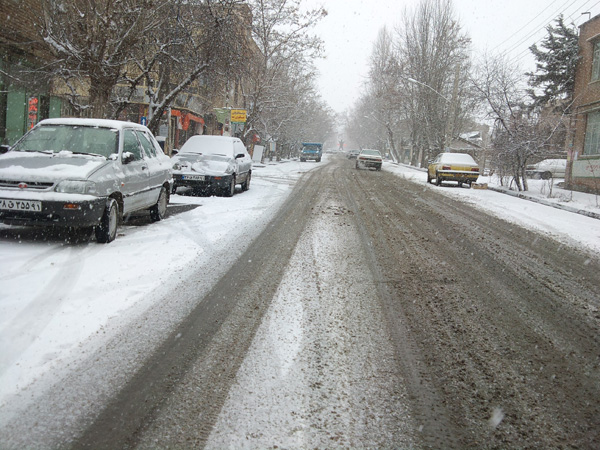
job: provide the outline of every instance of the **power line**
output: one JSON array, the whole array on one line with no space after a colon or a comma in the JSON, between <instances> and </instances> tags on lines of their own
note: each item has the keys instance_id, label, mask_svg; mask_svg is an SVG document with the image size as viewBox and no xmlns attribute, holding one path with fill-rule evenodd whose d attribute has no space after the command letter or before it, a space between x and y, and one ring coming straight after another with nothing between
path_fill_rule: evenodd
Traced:
<instances>
[{"instance_id":1,"label":"power line","mask_svg":"<svg viewBox=\"0 0 600 450\"><path fill-rule=\"evenodd\" d=\"M537 19L538 15L529 21L513 34L509 37L494 47L493 46L492 51L503 45L514 37L516 36L523 30L530 25L533 21ZM541 14L542 13L552 6L557 0L553 0L550 4L545 7L540 13Z\"/></svg>"},{"instance_id":2,"label":"power line","mask_svg":"<svg viewBox=\"0 0 600 450\"><path fill-rule=\"evenodd\" d=\"M546 17L543 21L541 26L539 26L519 40L519 41L506 49L501 53L506 54L512 52L525 43L534 36L538 33L543 30L559 15L575 4L579 0L568 0L564 3L550 15ZM565 4L570 1L570 3L565 8Z\"/></svg>"},{"instance_id":3,"label":"power line","mask_svg":"<svg viewBox=\"0 0 600 450\"><path fill-rule=\"evenodd\" d=\"M577 25L574 23L583 19L581 13L585 12L590 11L600 4L600 0L595 3L588 8L588 4L594 0L588 0L587 2L580 6L573 12L565 18L571 19L574 25ZM530 50L531 45L537 44L541 43L545 36L543 36L534 42L525 49L520 52L515 56L514 61L517 62L521 61L523 58L530 54ZM576 16L574 19L573 16ZM557 17L557 15L553 20ZM575 15L579 14L578 16Z\"/></svg>"}]
</instances>

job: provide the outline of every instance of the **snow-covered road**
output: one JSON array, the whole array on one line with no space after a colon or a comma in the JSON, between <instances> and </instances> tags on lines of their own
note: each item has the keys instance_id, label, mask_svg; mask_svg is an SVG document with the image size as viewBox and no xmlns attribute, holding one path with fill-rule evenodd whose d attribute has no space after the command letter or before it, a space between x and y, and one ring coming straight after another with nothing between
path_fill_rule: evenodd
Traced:
<instances>
[{"instance_id":1,"label":"snow-covered road","mask_svg":"<svg viewBox=\"0 0 600 450\"><path fill-rule=\"evenodd\" d=\"M59 420L59 415L45 410L39 399L55 392L55 384L85 363L90 356L99 351L105 355L115 350L105 351L110 342L116 339L122 347L117 359L102 359L99 367L87 367L90 374L87 382L95 384L93 389L84 389L88 398L65 399L65 403L83 413L119 387L147 351L160 343L166 333L187 315L201 293L209 290L273 217L301 175L317 166L290 162L255 167L251 189L231 198L172 196L170 208L178 211L180 206L196 206L192 210L173 215L158 223L142 218L132 220L120 228L117 239L106 246L94 242L73 244L57 233L0 225L0 349L0 437L13 433L11 427L3 428L24 411L37 410L51 420ZM138 320L153 324L151 333L136 337L129 328ZM192 292L182 290L183 282L192 275L200 276L201 281ZM28 430L33 442L46 439L46 430ZM25 428L38 421L30 414L31 424L21 422Z\"/></svg>"},{"instance_id":2,"label":"snow-covered road","mask_svg":"<svg viewBox=\"0 0 600 450\"><path fill-rule=\"evenodd\" d=\"M376 281L372 278L355 224L350 218L351 212L331 197L332 189L327 189L315 207L308 226L301 236L277 293L259 329L207 444L207 448L335 448L387 447L392 441L396 447L408 448L412 446L411 434L415 429L406 407L406 394L395 366L396 362L382 311L378 306Z\"/></svg>"},{"instance_id":3,"label":"snow-covered road","mask_svg":"<svg viewBox=\"0 0 600 450\"><path fill-rule=\"evenodd\" d=\"M121 228L118 240L108 245L69 243L55 233L40 237L25 228L0 226L0 346L0 440L14 446L53 446L70 432L63 419L92 412L121 386L141 362L147 349L158 346L163 338L214 285L274 217L302 173L327 164L328 156L322 164L287 162L255 168L252 188L229 199L173 196L173 204L198 206L154 224L139 218ZM365 329L378 326L377 312L368 305L373 281L345 265L339 254L353 254L358 243L351 225L343 220L348 212L325 200L317 208L308 230L303 233L281 286L236 379L236 383L208 442L215 447L226 445L226 435L232 437L228 445L241 446L246 436L253 436L261 443L258 429L285 427L283 446L311 445L324 447L331 437L334 445L362 445L358 437L381 432L385 442L386 426L369 428L349 411L396 410L396 424L405 419L407 429L412 428L402 406L403 391L398 389L388 398L376 398L372 405L360 391L346 388L360 384L365 373L382 378L375 367L351 368L356 343L380 350L378 357L386 358L386 346ZM560 243L597 254L600 250L600 221L489 191L427 186L425 173L386 163L384 170L465 202L520 225L555 237ZM82 368L87 372L78 382L80 391L60 392L55 385ZM594 196L575 196L564 200L593 209ZM332 410L321 410L315 392L330 396ZM349 367L341 379L335 366L323 366L323 357ZM333 298L365 298L352 309ZM184 285L191 274L203 274L192 290ZM150 332L141 336L130 325L142 321ZM322 433L306 432L325 420L329 421ZM394 437L411 446L410 432ZM54 409L45 399L62 400L62 408ZM318 379L322 384L316 391L303 388ZM348 316L352 328L336 319ZM278 397L263 396L275 392L285 402L274 402ZM383 381L377 388L384 393L388 387ZM256 418L256 423L247 421L248 414ZM92 354L98 363L89 366ZM342 225L347 233L336 233Z\"/></svg>"}]
</instances>

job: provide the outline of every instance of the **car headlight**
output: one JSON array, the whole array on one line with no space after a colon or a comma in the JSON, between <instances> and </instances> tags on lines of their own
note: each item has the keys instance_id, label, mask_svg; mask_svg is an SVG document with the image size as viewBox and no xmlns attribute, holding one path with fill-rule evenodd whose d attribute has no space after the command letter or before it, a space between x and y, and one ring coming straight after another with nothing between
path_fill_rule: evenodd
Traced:
<instances>
[{"instance_id":1,"label":"car headlight","mask_svg":"<svg viewBox=\"0 0 600 450\"><path fill-rule=\"evenodd\" d=\"M96 185L95 183L90 181L68 180L64 180L59 182L55 188L55 192L63 193L82 194L93 195L97 194Z\"/></svg>"},{"instance_id":2,"label":"car headlight","mask_svg":"<svg viewBox=\"0 0 600 450\"><path fill-rule=\"evenodd\" d=\"M173 164L173 170L180 171L182 168L181 164L178 162L177 162Z\"/></svg>"}]
</instances>

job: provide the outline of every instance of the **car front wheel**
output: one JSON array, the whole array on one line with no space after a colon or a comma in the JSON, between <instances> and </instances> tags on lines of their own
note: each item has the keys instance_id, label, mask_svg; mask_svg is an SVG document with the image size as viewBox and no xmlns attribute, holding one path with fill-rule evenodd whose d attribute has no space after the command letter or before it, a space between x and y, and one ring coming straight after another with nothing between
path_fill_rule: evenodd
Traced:
<instances>
[{"instance_id":1,"label":"car front wheel","mask_svg":"<svg viewBox=\"0 0 600 450\"><path fill-rule=\"evenodd\" d=\"M113 199L109 199L99 225L95 226L95 232L97 243L110 243L116 238L119 215L119 210L117 202Z\"/></svg>"},{"instance_id":2,"label":"car front wheel","mask_svg":"<svg viewBox=\"0 0 600 450\"><path fill-rule=\"evenodd\" d=\"M439 186L440 186L442 181L438 173L436 171L436 185Z\"/></svg>"},{"instance_id":3,"label":"car front wheel","mask_svg":"<svg viewBox=\"0 0 600 450\"><path fill-rule=\"evenodd\" d=\"M235 187L236 183L235 176L232 176L232 177L228 186L224 188L223 195L227 197L231 197L234 195L235 191Z\"/></svg>"},{"instance_id":4,"label":"car front wheel","mask_svg":"<svg viewBox=\"0 0 600 450\"><path fill-rule=\"evenodd\" d=\"M150 216L153 221L159 221L165 218L169 198L168 197L167 189L163 186L161 189L157 203L151 207L150 212Z\"/></svg>"},{"instance_id":5,"label":"car front wheel","mask_svg":"<svg viewBox=\"0 0 600 450\"><path fill-rule=\"evenodd\" d=\"M249 190L250 186L251 178L251 172L249 172L245 181L241 186L243 191L245 191Z\"/></svg>"}]
</instances>

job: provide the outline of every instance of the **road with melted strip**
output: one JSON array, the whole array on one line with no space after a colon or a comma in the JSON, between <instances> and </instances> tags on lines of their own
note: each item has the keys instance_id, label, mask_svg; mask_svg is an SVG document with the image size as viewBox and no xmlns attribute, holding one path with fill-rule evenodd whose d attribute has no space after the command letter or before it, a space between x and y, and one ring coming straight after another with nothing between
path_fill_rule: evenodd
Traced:
<instances>
[{"instance_id":1,"label":"road with melted strip","mask_svg":"<svg viewBox=\"0 0 600 450\"><path fill-rule=\"evenodd\" d=\"M340 157L306 175L274 221L185 320L72 444L73 448L269 448L382 447L421 448L594 447L600 440L600 312L599 260L439 194L438 188L414 183L382 171L355 170L352 162Z\"/></svg>"}]
</instances>

